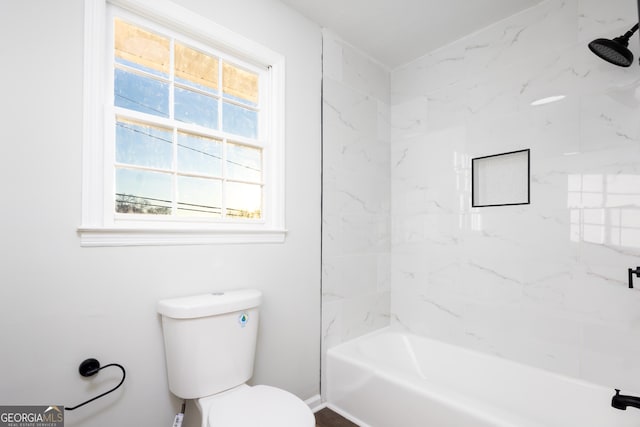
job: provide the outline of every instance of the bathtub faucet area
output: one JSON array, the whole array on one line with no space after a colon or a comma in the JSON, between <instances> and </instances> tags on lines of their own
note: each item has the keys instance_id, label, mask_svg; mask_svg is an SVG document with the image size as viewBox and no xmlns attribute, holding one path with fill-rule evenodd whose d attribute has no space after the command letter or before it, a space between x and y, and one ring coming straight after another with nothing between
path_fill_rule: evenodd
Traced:
<instances>
[{"instance_id":1,"label":"bathtub faucet area","mask_svg":"<svg viewBox=\"0 0 640 427\"><path fill-rule=\"evenodd\" d=\"M640 397L625 395L620 395L620 390L615 388L616 394L612 397L611 406L620 410L626 410L627 406L631 406L633 407L640 408Z\"/></svg>"}]
</instances>

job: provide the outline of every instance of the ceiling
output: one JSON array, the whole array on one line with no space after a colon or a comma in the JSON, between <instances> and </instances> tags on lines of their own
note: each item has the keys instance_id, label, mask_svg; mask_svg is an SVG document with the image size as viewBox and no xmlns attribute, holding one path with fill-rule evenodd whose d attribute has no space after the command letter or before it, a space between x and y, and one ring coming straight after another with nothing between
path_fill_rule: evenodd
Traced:
<instances>
[{"instance_id":1,"label":"ceiling","mask_svg":"<svg viewBox=\"0 0 640 427\"><path fill-rule=\"evenodd\" d=\"M541 2L542 0L280 0L322 26L332 30L344 40L369 54L373 58L392 69L408 62L464 36Z\"/></svg>"}]
</instances>

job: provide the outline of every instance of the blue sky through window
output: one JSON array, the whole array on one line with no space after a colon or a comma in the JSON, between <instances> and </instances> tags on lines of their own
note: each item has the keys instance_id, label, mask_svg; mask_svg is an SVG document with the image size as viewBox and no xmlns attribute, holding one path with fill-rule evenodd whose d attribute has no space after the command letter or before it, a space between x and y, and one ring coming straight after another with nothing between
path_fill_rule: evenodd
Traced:
<instances>
[{"instance_id":1,"label":"blue sky through window","mask_svg":"<svg viewBox=\"0 0 640 427\"><path fill-rule=\"evenodd\" d=\"M123 117L116 121L116 211L122 213L169 214L221 218L224 204L229 217L260 217L262 205L262 149L194 134L186 131L144 123L137 119L125 119L126 112L122 112ZM218 68L222 64L217 58L176 43L181 49L180 69L176 69L175 83L171 82L161 55L141 50L140 42L151 42L155 48L168 47L167 39L125 23L115 30L131 31L131 37L138 37L128 48L126 34L116 34L116 50L114 76L114 105L128 110L200 126L209 129L252 139L258 138L257 85L257 75L243 70L229 63L224 63L229 82L222 101L216 87L219 70L204 70L201 62L191 69L187 60L194 57ZM138 64L136 52L142 52Z\"/></svg>"}]
</instances>

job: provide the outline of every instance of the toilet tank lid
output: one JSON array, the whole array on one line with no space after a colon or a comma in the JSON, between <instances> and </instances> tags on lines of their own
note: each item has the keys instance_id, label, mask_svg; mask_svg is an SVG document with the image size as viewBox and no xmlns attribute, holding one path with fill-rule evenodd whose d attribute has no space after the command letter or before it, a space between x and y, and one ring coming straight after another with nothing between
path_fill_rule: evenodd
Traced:
<instances>
[{"instance_id":1,"label":"toilet tank lid","mask_svg":"<svg viewBox=\"0 0 640 427\"><path fill-rule=\"evenodd\" d=\"M261 292L257 290L245 289L247 290L236 290L220 292L214 292L206 294L168 299L158 301L157 310L161 315L172 318L183 319L205 317L247 309L259 306L261 302Z\"/></svg>"}]
</instances>

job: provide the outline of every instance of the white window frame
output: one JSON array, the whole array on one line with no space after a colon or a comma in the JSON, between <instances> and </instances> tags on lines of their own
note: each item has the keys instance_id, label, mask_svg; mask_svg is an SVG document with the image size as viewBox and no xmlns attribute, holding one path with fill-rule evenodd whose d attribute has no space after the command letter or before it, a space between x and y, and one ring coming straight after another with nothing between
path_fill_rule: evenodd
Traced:
<instances>
[{"instance_id":1,"label":"white window frame","mask_svg":"<svg viewBox=\"0 0 640 427\"><path fill-rule=\"evenodd\" d=\"M286 234L284 223L284 115L285 61L283 56L188 10L167 0L85 0L84 86L82 224L78 229L81 246L180 245L226 243L279 243L284 241ZM109 177L113 175L113 139L107 136L114 131L107 125L113 121L113 106L108 91L113 86L108 81L108 64L111 64L108 39L110 33L106 27L111 5L142 17L234 56L242 60L271 70L261 90L267 93L265 137L268 143L263 149L263 220L241 221L207 221L183 219L167 221L160 218L140 219L118 216L113 209L114 185Z\"/></svg>"}]
</instances>

